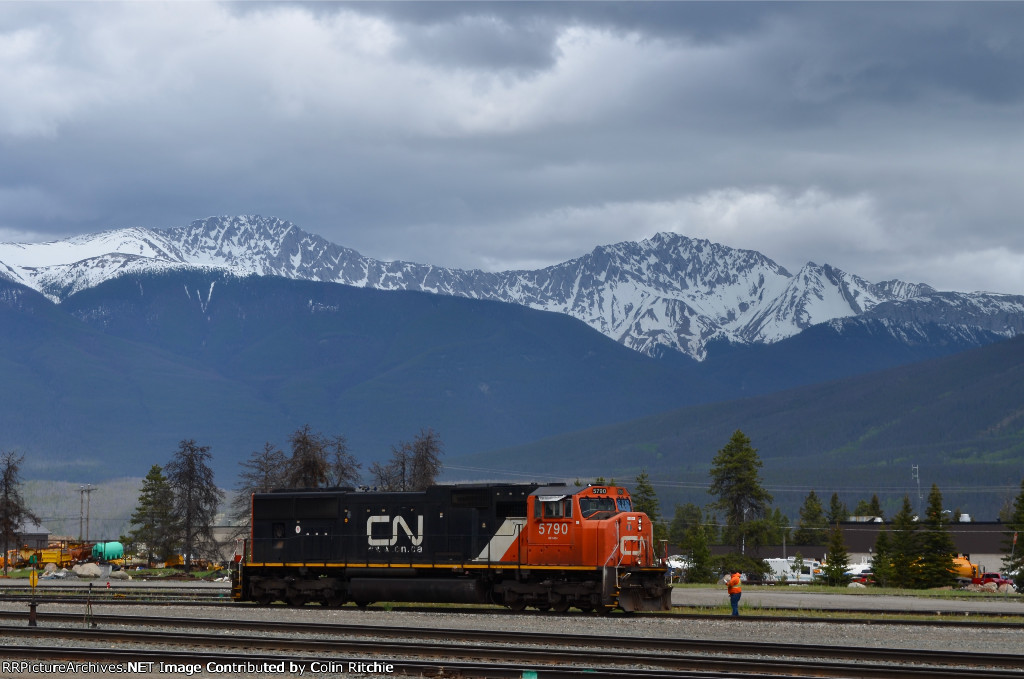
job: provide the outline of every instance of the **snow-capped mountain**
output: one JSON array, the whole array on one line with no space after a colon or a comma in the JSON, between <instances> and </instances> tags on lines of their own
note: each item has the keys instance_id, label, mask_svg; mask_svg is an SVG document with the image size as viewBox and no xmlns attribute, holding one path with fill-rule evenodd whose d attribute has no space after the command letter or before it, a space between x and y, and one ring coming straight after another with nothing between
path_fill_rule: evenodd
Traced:
<instances>
[{"instance_id":1,"label":"snow-capped mountain","mask_svg":"<svg viewBox=\"0 0 1024 679\"><path fill-rule=\"evenodd\" d=\"M489 272L443 268L407 262L373 260L278 219L244 216L211 218L168 230L127 228L47 243L0 244L0 275L30 287L58 302L77 292L124 273L186 267L222 268L238 275L270 275L390 290L412 290L513 303L574 316L602 333L638 351L653 355L670 348L702 360L709 341L722 340L743 344L774 342L797 334L810 326L839 319L868 318L893 320L906 337L920 337L925 325L962 326L1011 336L1024 332L1024 297L974 293L937 292L927 285L892 281L875 284L831 266L809 263L794 275L762 254L663 232L643 241L600 246L584 256L536 271Z\"/></svg>"}]
</instances>

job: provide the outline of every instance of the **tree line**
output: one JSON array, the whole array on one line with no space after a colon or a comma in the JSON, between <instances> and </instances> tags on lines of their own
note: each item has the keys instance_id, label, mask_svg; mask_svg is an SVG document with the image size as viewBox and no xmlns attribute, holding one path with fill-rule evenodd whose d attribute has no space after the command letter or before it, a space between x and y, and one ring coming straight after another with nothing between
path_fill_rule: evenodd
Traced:
<instances>
[{"instance_id":1,"label":"tree line","mask_svg":"<svg viewBox=\"0 0 1024 679\"><path fill-rule=\"evenodd\" d=\"M212 532L218 508L225 494L216 486L210 464L210 448L189 439L181 441L172 459L165 466L153 465L143 481L137 505L130 519L131 531L121 539L145 556L150 566L180 552L183 556L185 570L190 571L196 557L213 557L219 549ZM356 486L361 480L361 463L350 453L344 435L327 436L304 425L289 436L289 454L269 442L242 461L235 495L230 505L229 518L240 534L250 522L250 495L275 490ZM433 484L440 471L443 446L440 436L431 429L424 429L410 442L402 442L392 447L391 459L387 463L374 462L369 471L374 487L385 491L422 490Z\"/></svg>"},{"instance_id":2,"label":"tree line","mask_svg":"<svg viewBox=\"0 0 1024 679\"><path fill-rule=\"evenodd\" d=\"M827 507L812 489L800 509L796 530L791 533L789 519L771 505L773 498L763 487L760 476L761 461L749 438L738 429L712 460L708 493L714 497L703 509L691 503L676 507L671 522L663 520L658 499L645 469L636 478L632 493L635 510L646 512L655 526L655 541L665 540L688 558L687 580L712 583L721 572L738 570L756 575L765 573L766 565L757 555L761 546L784 543L826 547L826 579L833 584L844 584L850 559L838 524L851 514L834 493ZM153 465L143 482L136 508L129 520L133 529L121 540L138 546L151 564L182 552L188 570L196 556L212 556L217 546L211 530L224 493L214 484L210 448L186 438L166 465ZM350 453L344 436L325 436L306 425L291 433L289 454L269 442L243 462L229 516L242 529L249 522L250 494L285 489L354 486L360 482L362 466ZM960 513L943 511L941 491L933 484L924 518L915 516L908 497L875 542L872 565L875 578L884 585L909 588L937 587L953 583L952 562L955 548L947 526ZM411 441L394 445L388 462L374 462L368 471L374 487L387 491L422 490L434 484L441 467L443 447L439 434L426 428ZM20 524L39 520L26 506L20 492L20 467L24 457L7 451L0 454L0 534L5 554ZM1000 515L1006 528L1004 570L1019 573L1024 565L1024 546L1019 550L1011 538L1024 529L1024 480L1018 497ZM859 502L852 514L884 518L878 496ZM712 558L711 545L731 545L730 553Z\"/></svg>"},{"instance_id":3,"label":"tree line","mask_svg":"<svg viewBox=\"0 0 1024 679\"><path fill-rule=\"evenodd\" d=\"M839 523L854 515L885 518L877 495L859 502L851 513L834 493L827 507L812 489L801 506L795 532L790 529L790 520L771 504L774 497L764 489L760 475L762 463L749 438L738 429L712 460L708 493L714 497L703 509L692 503L676 506L671 522L663 520L656 495L645 470L638 477L632 494L635 508L648 514L655 524L655 541L665 540L687 558L686 580L693 582L714 582L721 573L739 571L763 577L768 566L757 556L761 546L788 544L821 546L826 548L825 580L832 585L848 584L849 555ZM942 496L937 484L932 486L923 518L915 515L908 496L903 498L902 506L878 537L873 550L872 567L875 579L882 585L903 588L933 588L955 584L953 560L957 553L948 525L960 515L959 509L948 512L943 509ZM1005 535L1003 569L1010 573L1020 572L1024 564L1024 550L1013 543L1018 532L1024 532L1024 479L1018 497L1000 516L1007 528ZM713 558L711 545L731 545L731 552Z\"/></svg>"}]
</instances>

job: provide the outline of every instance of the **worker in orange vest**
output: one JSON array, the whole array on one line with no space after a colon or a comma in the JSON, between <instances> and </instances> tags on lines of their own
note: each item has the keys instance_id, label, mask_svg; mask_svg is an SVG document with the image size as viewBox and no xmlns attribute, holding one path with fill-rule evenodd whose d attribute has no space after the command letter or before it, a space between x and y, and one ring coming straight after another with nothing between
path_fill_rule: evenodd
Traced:
<instances>
[{"instance_id":1,"label":"worker in orange vest","mask_svg":"<svg viewBox=\"0 0 1024 679\"><path fill-rule=\"evenodd\" d=\"M732 609L732 616L738 616L739 614L738 607L742 592L741 585L741 574L737 572L732 574L728 582L728 592Z\"/></svg>"}]
</instances>

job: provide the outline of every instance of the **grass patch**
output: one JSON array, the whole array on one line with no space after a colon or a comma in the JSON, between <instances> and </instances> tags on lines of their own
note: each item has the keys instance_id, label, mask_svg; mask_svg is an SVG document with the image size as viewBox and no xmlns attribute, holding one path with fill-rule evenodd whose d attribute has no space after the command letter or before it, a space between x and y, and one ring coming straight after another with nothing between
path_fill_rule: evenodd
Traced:
<instances>
[{"instance_id":1,"label":"grass patch","mask_svg":"<svg viewBox=\"0 0 1024 679\"><path fill-rule=\"evenodd\" d=\"M963 624L1008 623L1024 626L1019 616L977 612L920 612L848 611L821 609L804 609L778 608L740 603L740 616L780 618L835 620L848 620L852 622L867 620L874 622L937 622ZM690 615L706 616L713 615L731 617L731 605L725 605L688 607L681 610L677 609L667 614L683 617Z\"/></svg>"},{"instance_id":2,"label":"grass patch","mask_svg":"<svg viewBox=\"0 0 1024 679\"><path fill-rule=\"evenodd\" d=\"M808 585L789 585L773 586L744 584L743 589L744 593L757 592L768 592L785 594L822 593L826 594L860 596L897 596L946 600L969 599L990 599L994 597L1009 597L1015 599L1023 598L1021 594L1014 592L980 592L958 589L933 589L919 590L884 587L876 587L854 588L812 584ZM676 583L672 587L679 588L708 589L708 584L684 584ZM722 586L723 595L726 589Z\"/></svg>"}]
</instances>

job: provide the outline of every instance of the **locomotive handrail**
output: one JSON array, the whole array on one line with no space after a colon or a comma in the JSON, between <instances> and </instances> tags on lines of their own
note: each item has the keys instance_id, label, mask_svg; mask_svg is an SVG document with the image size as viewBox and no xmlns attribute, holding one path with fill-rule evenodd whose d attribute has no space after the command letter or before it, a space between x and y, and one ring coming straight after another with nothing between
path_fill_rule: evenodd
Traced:
<instances>
[{"instance_id":1,"label":"locomotive handrail","mask_svg":"<svg viewBox=\"0 0 1024 679\"><path fill-rule=\"evenodd\" d=\"M614 546L604 563L606 568L619 550L620 542L619 525L617 521L615 523L615 539ZM621 563L621 555L619 561L615 565L616 569Z\"/></svg>"}]
</instances>

